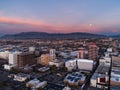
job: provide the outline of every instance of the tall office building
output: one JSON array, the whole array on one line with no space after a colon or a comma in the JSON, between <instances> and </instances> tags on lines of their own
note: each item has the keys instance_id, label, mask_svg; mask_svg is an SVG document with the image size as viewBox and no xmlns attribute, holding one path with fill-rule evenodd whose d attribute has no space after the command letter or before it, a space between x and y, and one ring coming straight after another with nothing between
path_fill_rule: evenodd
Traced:
<instances>
[{"instance_id":1,"label":"tall office building","mask_svg":"<svg viewBox=\"0 0 120 90\"><path fill-rule=\"evenodd\" d=\"M54 49L50 49L50 56L56 55L55 54L56 50Z\"/></svg>"},{"instance_id":2,"label":"tall office building","mask_svg":"<svg viewBox=\"0 0 120 90\"><path fill-rule=\"evenodd\" d=\"M91 60L96 60L98 57L98 46L97 48L96 44L90 44L88 47L88 58Z\"/></svg>"},{"instance_id":3,"label":"tall office building","mask_svg":"<svg viewBox=\"0 0 120 90\"><path fill-rule=\"evenodd\" d=\"M20 52L12 52L10 53L9 54L9 62L8 60L9 64L11 64L17 66L18 59L18 55L22 53Z\"/></svg>"},{"instance_id":4,"label":"tall office building","mask_svg":"<svg viewBox=\"0 0 120 90\"><path fill-rule=\"evenodd\" d=\"M50 60L55 60L56 58L56 53L55 55L56 50L54 49L50 49Z\"/></svg>"},{"instance_id":5,"label":"tall office building","mask_svg":"<svg viewBox=\"0 0 120 90\"><path fill-rule=\"evenodd\" d=\"M18 66L22 66L21 67L28 65L36 64L37 61L36 61L34 56L36 55L28 53L23 53L19 55L18 56Z\"/></svg>"}]
</instances>

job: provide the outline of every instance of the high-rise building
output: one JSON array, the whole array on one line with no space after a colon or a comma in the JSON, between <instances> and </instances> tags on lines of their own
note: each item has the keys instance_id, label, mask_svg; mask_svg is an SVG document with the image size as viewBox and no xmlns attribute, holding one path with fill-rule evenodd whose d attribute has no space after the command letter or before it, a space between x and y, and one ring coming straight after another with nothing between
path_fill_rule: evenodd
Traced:
<instances>
[{"instance_id":1,"label":"high-rise building","mask_svg":"<svg viewBox=\"0 0 120 90\"><path fill-rule=\"evenodd\" d=\"M21 67L28 65L31 65L36 63L35 57L34 56L36 55L28 53L23 53L19 55L18 56L18 66L22 66Z\"/></svg>"},{"instance_id":2,"label":"high-rise building","mask_svg":"<svg viewBox=\"0 0 120 90\"><path fill-rule=\"evenodd\" d=\"M18 55L22 52L11 52L13 53L9 53L9 62L8 60L9 64L11 64L17 66L18 59Z\"/></svg>"},{"instance_id":3,"label":"high-rise building","mask_svg":"<svg viewBox=\"0 0 120 90\"><path fill-rule=\"evenodd\" d=\"M55 55L56 50L54 49L50 49L50 56Z\"/></svg>"},{"instance_id":4,"label":"high-rise building","mask_svg":"<svg viewBox=\"0 0 120 90\"><path fill-rule=\"evenodd\" d=\"M84 59L85 57L85 49L84 48L80 48L78 52L78 53L77 57L81 59Z\"/></svg>"},{"instance_id":5,"label":"high-rise building","mask_svg":"<svg viewBox=\"0 0 120 90\"><path fill-rule=\"evenodd\" d=\"M98 46L97 48L96 44L90 44L88 47L88 58L91 60L96 60L98 57Z\"/></svg>"},{"instance_id":6,"label":"high-rise building","mask_svg":"<svg viewBox=\"0 0 120 90\"><path fill-rule=\"evenodd\" d=\"M56 53L55 55L56 50L54 49L50 49L50 60L55 60L56 58Z\"/></svg>"}]
</instances>

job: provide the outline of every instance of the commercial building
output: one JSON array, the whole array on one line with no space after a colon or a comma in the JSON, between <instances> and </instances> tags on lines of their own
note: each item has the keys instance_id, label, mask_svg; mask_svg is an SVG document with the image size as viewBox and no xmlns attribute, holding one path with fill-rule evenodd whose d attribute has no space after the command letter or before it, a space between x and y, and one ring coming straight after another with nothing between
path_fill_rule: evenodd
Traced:
<instances>
[{"instance_id":1,"label":"commercial building","mask_svg":"<svg viewBox=\"0 0 120 90\"><path fill-rule=\"evenodd\" d=\"M50 49L50 56L56 55L55 54L56 50L54 49Z\"/></svg>"},{"instance_id":2,"label":"commercial building","mask_svg":"<svg viewBox=\"0 0 120 90\"><path fill-rule=\"evenodd\" d=\"M7 61L9 57L9 53L11 52L7 51L1 51L0 54L0 58L2 59L6 59Z\"/></svg>"},{"instance_id":3,"label":"commercial building","mask_svg":"<svg viewBox=\"0 0 120 90\"><path fill-rule=\"evenodd\" d=\"M110 80L110 68L111 66L110 65L100 64L93 75L90 82L91 82L91 86L94 87L101 88L109 90Z\"/></svg>"},{"instance_id":4,"label":"commercial building","mask_svg":"<svg viewBox=\"0 0 120 90\"><path fill-rule=\"evenodd\" d=\"M50 49L50 54L49 52L50 56L50 60L52 60L56 59L56 50L54 49Z\"/></svg>"},{"instance_id":5,"label":"commercial building","mask_svg":"<svg viewBox=\"0 0 120 90\"><path fill-rule=\"evenodd\" d=\"M77 61L77 65L79 70L83 70L92 71L93 70L93 66L94 62L92 60L84 59L78 59Z\"/></svg>"},{"instance_id":6,"label":"commercial building","mask_svg":"<svg viewBox=\"0 0 120 90\"><path fill-rule=\"evenodd\" d=\"M34 56L34 54L27 53L23 53L19 55L18 56L18 66L23 67L23 66L35 64L37 62Z\"/></svg>"},{"instance_id":7,"label":"commercial building","mask_svg":"<svg viewBox=\"0 0 120 90\"><path fill-rule=\"evenodd\" d=\"M84 59L80 59L76 58L77 59L66 61L65 63L65 67L66 67L68 71L79 69L80 70L92 71L93 70L93 66L94 62L93 60Z\"/></svg>"},{"instance_id":8,"label":"commercial building","mask_svg":"<svg viewBox=\"0 0 120 90\"><path fill-rule=\"evenodd\" d=\"M70 60L65 62L65 66L69 72L70 71L75 70L77 67L77 62L75 58L74 60Z\"/></svg>"},{"instance_id":9,"label":"commercial building","mask_svg":"<svg viewBox=\"0 0 120 90\"><path fill-rule=\"evenodd\" d=\"M111 86L119 86L120 84L120 68L112 68L111 75Z\"/></svg>"},{"instance_id":10,"label":"commercial building","mask_svg":"<svg viewBox=\"0 0 120 90\"><path fill-rule=\"evenodd\" d=\"M29 52L34 52L35 51L35 47L29 47Z\"/></svg>"},{"instance_id":11,"label":"commercial building","mask_svg":"<svg viewBox=\"0 0 120 90\"><path fill-rule=\"evenodd\" d=\"M6 70L10 70L14 67L16 67L14 65L10 64L4 64L4 69Z\"/></svg>"},{"instance_id":12,"label":"commercial building","mask_svg":"<svg viewBox=\"0 0 120 90\"><path fill-rule=\"evenodd\" d=\"M51 66L55 65L57 68L58 66L58 68L63 66L64 62L61 60L56 59L49 62L50 67Z\"/></svg>"},{"instance_id":13,"label":"commercial building","mask_svg":"<svg viewBox=\"0 0 120 90\"><path fill-rule=\"evenodd\" d=\"M84 59L85 57L85 49L83 48L79 48L79 49L78 53L77 58Z\"/></svg>"},{"instance_id":14,"label":"commercial building","mask_svg":"<svg viewBox=\"0 0 120 90\"><path fill-rule=\"evenodd\" d=\"M14 75L14 80L21 82L23 82L27 80L28 79L30 79L30 75L22 73L19 73Z\"/></svg>"},{"instance_id":15,"label":"commercial building","mask_svg":"<svg viewBox=\"0 0 120 90\"><path fill-rule=\"evenodd\" d=\"M26 83L26 87L31 87L31 88L36 90L37 89L42 89L47 85L47 81L42 81L42 82L37 79L32 79L34 80L30 80L30 81Z\"/></svg>"},{"instance_id":16,"label":"commercial building","mask_svg":"<svg viewBox=\"0 0 120 90\"><path fill-rule=\"evenodd\" d=\"M49 65L50 57L50 55L48 54L42 54L38 59L38 64L45 65Z\"/></svg>"},{"instance_id":17,"label":"commercial building","mask_svg":"<svg viewBox=\"0 0 120 90\"><path fill-rule=\"evenodd\" d=\"M82 85L85 81L86 76L80 72L76 72L72 74L68 74L65 78L64 81L64 83L70 86L75 86Z\"/></svg>"},{"instance_id":18,"label":"commercial building","mask_svg":"<svg viewBox=\"0 0 120 90\"><path fill-rule=\"evenodd\" d=\"M18 62L18 55L22 54L20 53L22 52L12 52L10 53L9 54L9 64L11 64L15 66L17 66Z\"/></svg>"}]
</instances>

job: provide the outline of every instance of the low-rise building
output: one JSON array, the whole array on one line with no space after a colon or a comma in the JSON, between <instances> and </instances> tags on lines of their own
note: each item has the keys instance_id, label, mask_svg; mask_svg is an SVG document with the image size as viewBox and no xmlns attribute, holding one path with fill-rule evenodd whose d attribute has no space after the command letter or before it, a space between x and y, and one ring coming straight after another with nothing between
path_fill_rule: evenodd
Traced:
<instances>
[{"instance_id":1,"label":"low-rise building","mask_svg":"<svg viewBox=\"0 0 120 90\"><path fill-rule=\"evenodd\" d=\"M14 65L10 64L4 64L4 69L6 70L10 70L14 67L16 67Z\"/></svg>"},{"instance_id":2,"label":"low-rise building","mask_svg":"<svg viewBox=\"0 0 120 90\"><path fill-rule=\"evenodd\" d=\"M30 79L30 75L22 73L19 73L14 75L14 80L21 82L23 82L27 80L28 79Z\"/></svg>"},{"instance_id":3,"label":"low-rise building","mask_svg":"<svg viewBox=\"0 0 120 90\"><path fill-rule=\"evenodd\" d=\"M82 85L85 81L86 76L80 72L76 72L72 74L68 74L65 78L64 81L64 83L70 86L75 86Z\"/></svg>"},{"instance_id":4,"label":"low-rise building","mask_svg":"<svg viewBox=\"0 0 120 90\"><path fill-rule=\"evenodd\" d=\"M74 60L70 60L65 62L65 66L69 72L70 71L75 70L77 67L77 62L75 58Z\"/></svg>"},{"instance_id":5,"label":"low-rise building","mask_svg":"<svg viewBox=\"0 0 120 90\"><path fill-rule=\"evenodd\" d=\"M32 79L34 80L30 80L30 81L26 83L26 87L30 87L36 89L43 88L47 85L47 81L42 81L41 83L41 81L37 79Z\"/></svg>"},{"instance_id":6,"label":"low-rise building","mask_svg":"<svg viewBox=\"0 0 120 90\"><path fill-rule=\"evenodd\" d=\"M61 60L56 59L49 62L50 67L51 66L55 65L57 68L58 66L58 68L63 66L64 62Z\"/></svg>"}]
</instances>

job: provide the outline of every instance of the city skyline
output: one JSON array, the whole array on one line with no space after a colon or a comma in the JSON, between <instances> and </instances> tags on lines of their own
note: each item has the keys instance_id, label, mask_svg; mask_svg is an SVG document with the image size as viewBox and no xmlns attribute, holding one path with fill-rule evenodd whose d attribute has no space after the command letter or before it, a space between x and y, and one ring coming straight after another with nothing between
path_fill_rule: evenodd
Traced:
<instances>
[{"instance_id":1,"label":"city skyline","mask_svg":"<svg viewBox=\"0 0 120 90\"><path fill-rule=\"evenodd\" d=\"M110 35L119 34L120 28L120 22L119 18L120 14L120 7L119 5L120 1L118 0L115 1L111 0L105 0L107 1L102 0L98 1L99 0L89 0L91 1L85 0L75 0L77 1L69 0L62 0L58 1L54 0L47 1L49 0L44 1L34 0L25 1L21 0L20 1L12 0L11 1L7 0L1 0L0 3L0 34L9 34L23 32L35 31L39 32L58 33L63 33L80 32L84 32L100 34L105 34Z\"/></svg>"}]
</instances>

